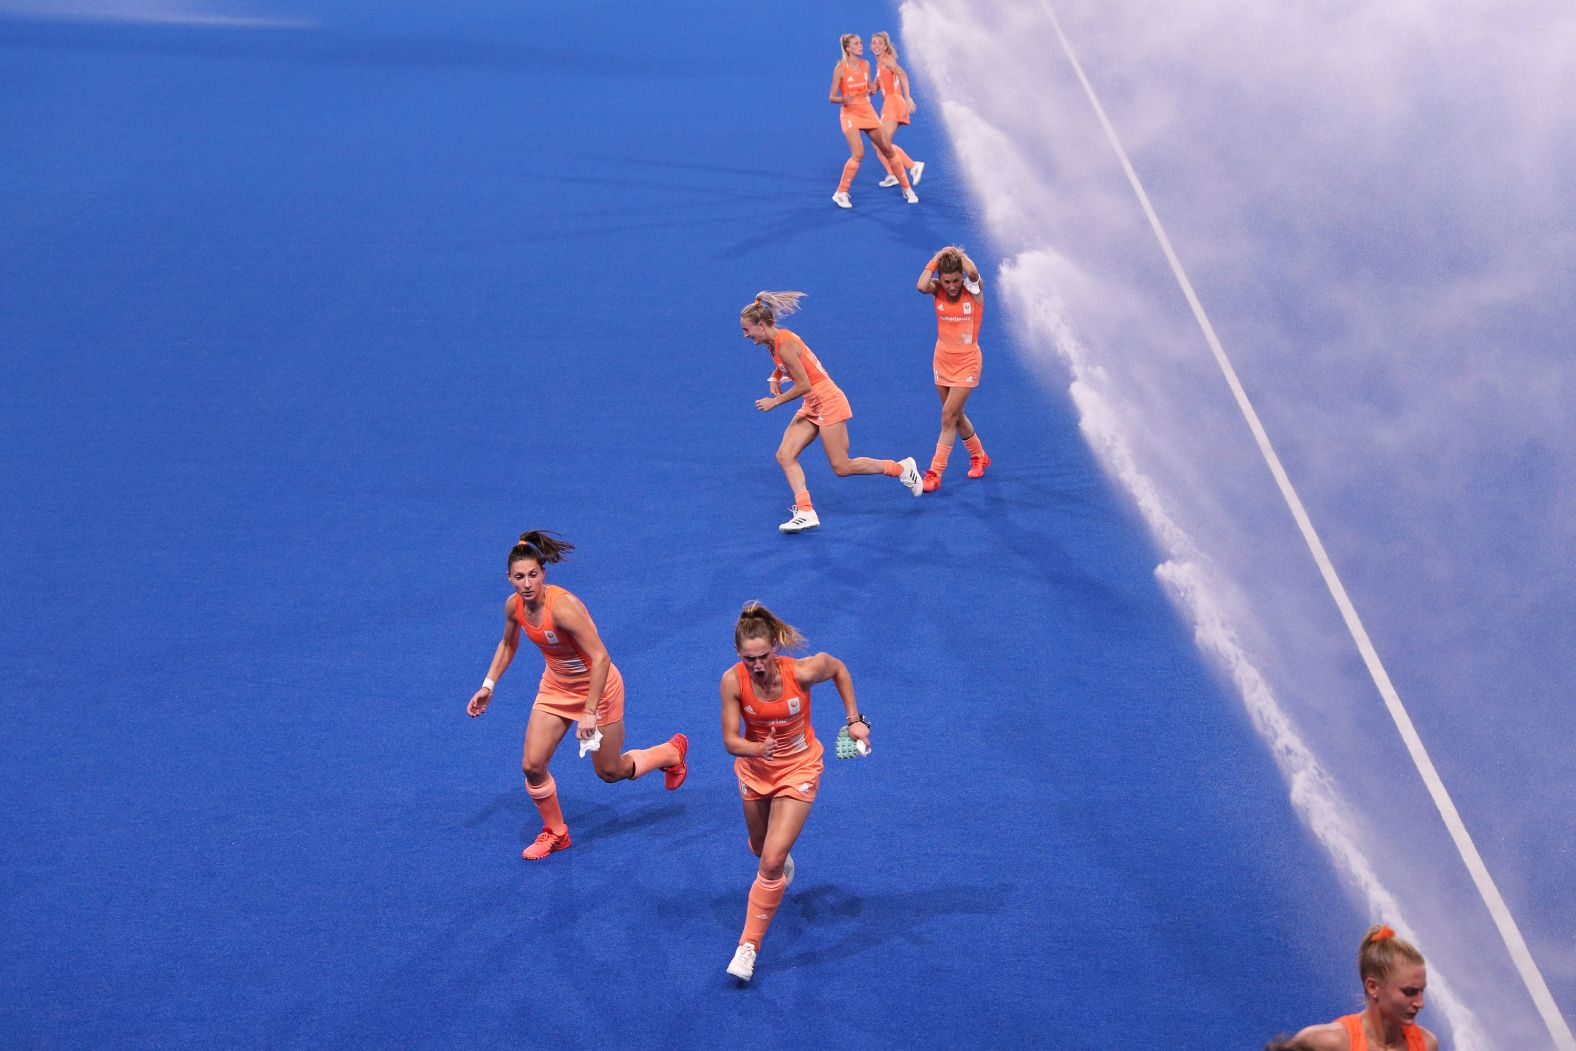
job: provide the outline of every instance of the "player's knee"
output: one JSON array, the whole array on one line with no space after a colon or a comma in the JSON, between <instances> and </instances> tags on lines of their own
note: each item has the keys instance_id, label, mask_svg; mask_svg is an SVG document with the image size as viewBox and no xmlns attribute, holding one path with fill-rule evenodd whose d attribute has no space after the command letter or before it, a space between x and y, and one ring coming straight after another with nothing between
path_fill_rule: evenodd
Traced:
<instances>
[{"instance_id":1,"label":"player's knee","mask_svg":"<svg viewBox=\"0 0 1576 1051\"><path fill-rule=\"evenodd\" d=\"M944 408L941 413L941 421L943 426L956 428L960 423L962 416L961 410L949 409Z\"/></svg>"},{"instance_id":2,"label":"player's knee","mask_svg":"<svg viewBox=\"0 0 1576 1051\"><path fill-rule=\"evenodd\" d=\"M760 876L765 879L777 879L783 876L786 862L787 852L774 850L762 852L759 870Z\"/></svg>"},{"instance_id":3,"label":"player's knee","mask_svg":"<svg viewBox=\"0 0 1576 1051\"><path fill-rule=\"evenodd\" d=\"M621 771L615 768L600 768L596 770L598 775L604 782L611 783L615 783L627 779L629 775L629 771Z\"/></svg>"},{"instance_id":4,"label":"player's knee","mask_svg":"<svg viewBox=\"0 0 1576 1051\"><path fill-rule=\"evenodd\" d=\"M522 769L528 784L540 784L547 778L547 766L546 762L536 763L525 761L522 765Z\"/></svg>"},{"instance_id":5,"label":"player's knee","mask_svg":"<svg viewBox=\"0 0 1576 1051\"><path fill-rule=\"evenodd\" d=\"M837 476L844 477L853 473L853 468L850 460L845 458L831 461L830 465L833 471Z\"/></svg>"},{"instance_id":6,"label":"player's knee","mask_svg":"<svg viewBox=\"0 0 1576 1051\"><path fill-rule=\"evenodd\" d=\"M796 454L790 449L786 447L780 447L776 453L776 460L780 467L786 468L792 465L796 460Z\"/></svg>"}]
</instances>

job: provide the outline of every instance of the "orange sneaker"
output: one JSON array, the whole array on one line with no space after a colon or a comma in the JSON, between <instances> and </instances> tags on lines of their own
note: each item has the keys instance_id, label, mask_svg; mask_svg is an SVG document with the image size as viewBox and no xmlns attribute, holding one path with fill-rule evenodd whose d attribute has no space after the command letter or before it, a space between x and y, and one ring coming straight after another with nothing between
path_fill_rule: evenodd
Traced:
<instances>
[{"instance_id":1,"label":"orange sneaker","mask_svg":"<svg viewBox=\"0 0 1576 1051\"><path fill-rule=\"evenodd\" d=\"M970 456L970 467L967 473L967 477L972 478L981 478L991 463L991 458L987 455L977 456Z\"/></svg>"},{"instance_id":2,"label":"orange sneaker","mask_svg":"<svg viewBox=\"0 0 1576 1051\"><path fill-rule=\"evenodd\" d=\"M561 834L556 834L544 827L534 842L522 852L522 858L526 860L540 860L554 852L568 848L572 844L567 827Z\"/></svg>"},{"instance_id":3,"label":"orange sneaker","mask_svg":"<svg viewBox=\"0 0 1576 1051\"><path fill-rule=\"evenodd\" d=\"M687 776L687 765L686 760L688 744L686 735L678 732L670 739L670 743L678 750L680 758L678 762L671 766L664 769L664 780L665 788L670 791L678 789L684 782Z\"/></svg>"},{"instance_id":4,"label":"orange sneaker","mask_svg":"<svg viewBox=\"0 0 1576 1051\"><path fill-rule=\"evenodd\" d=\"M925 471L922 483L923 492L933 492L940 488L941 484L941 476L934 469Z\"/></svg>"}]
</instances>

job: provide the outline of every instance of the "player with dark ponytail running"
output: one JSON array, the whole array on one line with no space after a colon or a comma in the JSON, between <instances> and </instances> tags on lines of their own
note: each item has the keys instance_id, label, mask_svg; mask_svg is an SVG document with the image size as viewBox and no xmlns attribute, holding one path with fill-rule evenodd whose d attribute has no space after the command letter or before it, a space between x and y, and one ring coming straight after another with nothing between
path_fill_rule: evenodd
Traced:
<instances>
[{"instance_id":1,"label":"player with dark ponytail running","mask_svg":"<svg viewBox=\"0 0 1576 1051\"><path fill-rule=\"evenodd\" d=\"M522 631L540 650L546 663L526 729L522 764L528 792L542 816L543 830L521 856L535 861L572 845L559 803L556 784L548 770L549 760L571 725L581 742L599 742L592 753L596 772L606 783L635 779L657 768L664 771L665 788L676 790L687 777L687 738L681 732L658 746L623 751L624 683L583 603L569 591L546 582L546 566L562 561L575 546L554 534L535 530L523 533L508 555L508 579L514 592L506 602L506 627L481 688L471 698L466 709L472 717L483 715L491 701L495 684L514 659Z\"/></svg>"}]
</instances>

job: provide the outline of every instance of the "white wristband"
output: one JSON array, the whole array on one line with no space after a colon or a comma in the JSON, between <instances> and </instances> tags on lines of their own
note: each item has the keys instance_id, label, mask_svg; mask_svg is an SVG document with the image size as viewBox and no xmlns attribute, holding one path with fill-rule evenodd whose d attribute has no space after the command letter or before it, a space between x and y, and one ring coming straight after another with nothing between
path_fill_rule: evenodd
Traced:
<instances>
[{"instance_id":1,"label":"white wristband","mask_svg":"<svg viewBox=\"0 0 1576 1051\"><path fill-rule=\"evenodd\" d=\"M492 692L496 684L495 680L491 678L483 678L482 688Z\"/></svg>"}]
</instances>

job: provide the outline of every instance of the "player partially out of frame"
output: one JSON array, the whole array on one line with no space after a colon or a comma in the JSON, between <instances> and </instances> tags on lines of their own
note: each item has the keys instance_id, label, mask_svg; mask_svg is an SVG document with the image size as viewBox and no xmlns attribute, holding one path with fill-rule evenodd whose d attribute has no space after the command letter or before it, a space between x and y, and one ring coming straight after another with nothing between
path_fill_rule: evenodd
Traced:
<instances>
[{"instance_id":1,"label":"player partially out of frame","mask_svg":"<svg viewBox=\"0 0 1576 1051\"><path fill-rule=\"evenodd\" d=\"M1426 965L1422 954L1385 924L1370 927L1359 946L1358 969L1364 992L1364 1006L1360 1012L1340 1017L1332 1022L1308 1027L1296 1034L1295 1041L1311 1051L1438 1051L1438 1037L1415 1022L1423 1007L1426 982Z\"/></svg>"}]
</instances>

